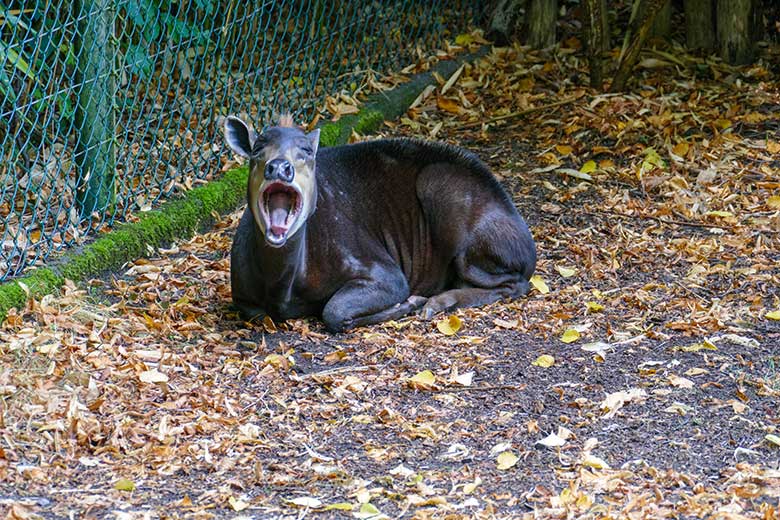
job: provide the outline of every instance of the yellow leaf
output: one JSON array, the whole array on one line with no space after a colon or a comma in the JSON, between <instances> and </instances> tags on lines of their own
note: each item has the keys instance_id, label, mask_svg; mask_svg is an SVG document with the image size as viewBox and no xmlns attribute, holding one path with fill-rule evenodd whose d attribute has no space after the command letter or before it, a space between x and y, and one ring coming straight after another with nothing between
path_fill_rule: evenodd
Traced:
<instances>
[{"instance_id":1,"label":"yellow leaf","mask_svg":"<svg viewBox=\"0 0 780 520\"><path fill-rule=\"evenodd\" d=\"M593 499L589 495L582 493L584 494L580 494L575 503L578 508L582 510L589 509L593 504Z\"/></svg>"},{"instance_id":2,"label":"yellow leaf","mask_svg":"<svg viewBox=\"0 0 780 520\"><path fill-rule=\"evenodd\" d=\"M421 372L410 378L409 382L411 386L420 389L431 389L435 383L436 379L435 375L429 370L425 370Z\"/></svg>"},{"instance_id":3,"label":"yellow leaf","mask_svg":"<svg viewBox=\"0 0 780 520\"><path fill-rule=\"evenodd\" d=\"M567 155L571 153L572 153L573 149L571 146L567 145L556 145L555 148L561 156L562 155Z\"/></svg>"},{"instance_id":4,"label":"yellow leaf","mask_svg":"<svg viewBox=\"0 0 780 520\"><path fill-rule=\"evenodd\" d=\"M363 513L368 513L373 515L377 515L381 512L373 504L369 503L365 503L361 505L360 512Z\"/></svg>"},{"instance_id":5,"label":"yellow leaf","mask_svg":"<svg viewBox=\"0 0 780 520\"><path fill-rule=\"evenodd\" d=\"M344 502L340 502L342 503L335 503L324 506L324 510L334 510L351 511L353 507L352 504Z\"/></svg>"},{"instance_id":6,"label":"yellow leaf","mask_svg":"<svg viewBox=\"0 0 780 520\"><path fill-rule=\"evenodd\" d=\"M575 268L564 267L556 265L555 268L563 277L567 278L575 275L577 271Z\"/></svg>"},{"instance_id":7,"label":"yellow leaf","mask_svg":"<svg viewBox=\"0 0 780 520\"><path fill-rule=\"evenodd\" d=\"M152 370L148 370L140 373L139 378L142 382L147 383L163 383L168 382L168 376L154 369Z\"/></svg>"},{"instance_id":8,"label":"yellow leaf","mask_svg":"<svg viewBox=\"0 0 780 520\"><path fill-rule=\"evenodd\" d=\"M772 434L767 434L765 437L766 440L775 445L780 447L780 436L779 436Z\"/></svg>"},{"instance_id":9,"label":"yellow leaf","mask_svg":"<svg viewBox=\"0 0 780 520\"><path fill-rule=\"evenodd\" d=\"M594 160L590 160L585 163L582 166L579 171L582 173L589 173L594 172L597 168L596 162Z\"/></svg>"},{"instance_id":10,"label":"yellow leaf","mask_svg":"<svg viewBox=\"0 0 780 520\"><path fill-rule=\"evenodd\" d=\"M234 511L241 511L247 508L250 504L242 500L231 496L228 499L229 504Z\"/></svg>"},{"instance_id":11,"label":"yellow leaf","mask_svg":"<svg viewBox=\"0 0 780 520\"><path fill-rule=\"evenodd\" d=\"M653 148L646 148L644 151L645 158L636 172L637 178L641 180L645 173L648 173L656 169L664 169L666 166L663 160Z\"/></svg>"},{"instance_id":12,"label":"yellow leaf","mask_svg":"<svg viewBox=\"0 0 780 520\"><path fill-rule=\"evenodd\" d=\"M765 317L772 320L780 320L780 310L774 310L776 311L772 311L765 314Z\"/></svg>"},{"instance_id":13,"label":"yellow leaf","mask_svg":"<svg viewBox=\"0 0 780 520\"><path fill-rule=\"evenodd\" d=\"M577 330L573 329L567 329L563 334L560 339L563 343L572 343L580 338L580 334Z\"/></svg>"},{"instance_id":14,"label":"yellow leaf","mask_svg":"<svg viewBox=\"0 0 780 520\"><path fill-rule=\"evenodd\" d=\"M686 156L689 150L689 144L685 142L679 142L673 147L672 152L676 155L682 157Z\"/></svg>"},{"instance_id":15,"label":"yellow leaf","mask_svg":"<svg viewBox=\"0 0 780 520\"><path fill-rule=\"evenodd\" d=\"M549 355L545 354L539 356L536 360L532 362L532 365L541 367L546 368L551 367L555 362L554 356Z\"/></svg>"},{"instance_id":16,"label":"yellow leaf","mask_svg":"<svg viewBox=\"0 0 780 520\"><path fill-rule=\"evenodd\" d=\"M471 44L473 41L473 36L470 34L459 34L455 39L455 44L459 46L465 46Z\"/></svg>"},{"instance_id":17,"label":"yellow leaf","mask_svg":"<svg viewBox=\"0 0 780 520\"><path fill-rule=\"evenodd\" d=\"M518 462L519 458L509 451L506 451L499 454L497 458L497 469L501 470L505 470L511 468Z\"/></svg>"},{"instance_id":18,"label":"yellow leaf","mask_svg":"<svg viewBox=\"0 0 780 520\"><path fill-rule=\"evenodd\" d=\"M732 215L734 214L728 211L723 211L717 210L719 211L709 211L705 213L705 216L713 216L723 218L730 217L734 216Z\"/></svg>"},{"instance_id":19,"label":"yellow leaf","mask_svg":"<svg viewBox=\"0 0 780 520\"><path fill-rule=\"evenodd\" d=\"M482 479L478 476L477 476L474 481L475 482L471 483L464 484L463 489L463 493L466 494L470 494L474 492L478 486L482 483Z\"/></svg>"},{"instance_id":20,"label":"yellow leaf","mask_svg":"<svg viewBox=\"0 0 780 520\"><path fill-rule=\"evenodd\" d=\"M133 481L125 478L120 478L122 479L117 480L114 485L114 489L121 491L134 491L135 485Z\"/></svg>"},{"instance_id":21,"label":"yellow leaf","mask_svg":"<svg viewBox=\"0 0 780 520\"><path fill-rule=\"evenodd\" d=\"M590 301L589 301L585 303L587 310L591 312L598 312L604 309L603 305L596 302Z\"/></svg>"},{"instance_id":22,"label":"yellow leaf","mask_svg":"<svg viewBox=\"0 0 780 520\"><path fill-rule=\"evenodd\" d=\"M732 122L729 119L723 118L719 118L714 121L714 124L720 128L723 129L730 128L728 127L732 126Z\"/></svg>"},{"instance_id":23,"label":"yellow leaf","mask_svg":"<svg viewBox=\"0 0 780 520\"><path fill-rule=\"evenodd\" d=\"M582 466L590 467L596 469L609 469L610 467L604 460L596 456L589 454L587 454L584 458L582 462Z\"/></svg>"},{"instance_id":24,"label":"yellow leaf","mask_svg":"<svg viewBox=\"0 0 780 520\"><path fill-rule=\"evenodd\" d=\"M445 97L437 96L437 104L438 108L447 112L455 114L460 114L463 108L455 101Z\"/></svg>"},{"instance_id":25,"label":"yellow leaf","mask_svg":"<svg viewBox=\"0 0 780 520\"><path fill-rule=\"evenodd\" d=\"M547 285L541 276L537 275L533 275L530 279L530 282L533 287L542 294L547 294L550 292Z\"/></svg>"},{"instance_id":26,"label":"yellow leaf","mask_svg":"<svg viewBox=\"0 0 780 520\"><path fill-rule=\"evenodd\" d=\"M685 352L697 352L701 350L718 350L716 346L708 341L702 342L684 346L680 346L672 347L673 351L677 350Z\"/></svg>"},{"instance_id":27,"label":"yellow leaf","mask_svg":"<svg viewBox=\"0 0 780 520\"><path fill-rule=\"evenodd\" d=\"M288 370L292 364L289 357L278 354L268 354L264 359L264 363L273 367L277 369Z\"/></svg>"},{"instance_id":28,"label":"yellow leaf","mask_svg":"<svg viewBox=\"0 0 780 520\"><path fill-rule=\"evenodd\" d=\"M436 324L437 327L440 332L445 335L453 335L457 333L462 326L462 320L454 315L452 315L447 318L438 321Z\"/></svg>"},{"instance_id":29,"label":"yellow leaf","mask_svg":"<svg viewBox=\"0 0 780 520\"><path fill-rule=\"evenodd\" d=\"M767 140L767 151L773 154L780 153L780 142L775 141Z\"/></svg>"},{"instance_id":30,"label":"yellow leaf","mask_svg":"<svg viewBox=\"0 0 780 520\"><path fill-rule=\"evenodd\" d=\"M774 209L780 209L780 196L770 196L767 200L766 204L769 208Z\"/></svg>"}]
</instances>

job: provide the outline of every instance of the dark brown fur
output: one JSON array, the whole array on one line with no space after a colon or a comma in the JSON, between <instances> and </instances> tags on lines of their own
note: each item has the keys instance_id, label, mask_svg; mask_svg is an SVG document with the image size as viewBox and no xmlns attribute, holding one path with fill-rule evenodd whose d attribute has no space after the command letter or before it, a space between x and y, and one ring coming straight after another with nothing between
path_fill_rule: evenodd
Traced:
<instances>
[{"instance_id":1,"label":"dark brown fur","mask_svg":"<svg viewBox=\"0 0 780 520\"><path fill-rule=\"evenodd\" d=\"M536 263L535 245L528 228L502 187L484 164L468 151L442 144L411 140L381 140L319 150L316 157L317 207L301 229L281 247L269 247L248 209L236 233L231 260L231 276L234 302L247 318L269 313L275 320L318 314L333 332L400 317L421 308L424 318L455 307L486 304L505 297L517 297L525 294Z\"/></svg>"}]
</instances>

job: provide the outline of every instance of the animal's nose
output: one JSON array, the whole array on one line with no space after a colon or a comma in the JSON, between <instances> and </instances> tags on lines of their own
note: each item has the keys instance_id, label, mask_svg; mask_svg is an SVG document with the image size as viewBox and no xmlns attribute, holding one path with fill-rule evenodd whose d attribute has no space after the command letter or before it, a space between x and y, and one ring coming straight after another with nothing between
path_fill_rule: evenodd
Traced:
<instances>
[{"instance_id":1,"label":"animal's nose","mask_svg":"<svg viewBox=\"0 0 780 520\"><path fill-rule=\"evenodd\" d=\"M280 159L273 159L266 164L264 175L265 179L270 180L278 180L289 183L293 180L294 174L294 169L291 163L285 159L278 158Z\"/></svg>"}]
</instances>

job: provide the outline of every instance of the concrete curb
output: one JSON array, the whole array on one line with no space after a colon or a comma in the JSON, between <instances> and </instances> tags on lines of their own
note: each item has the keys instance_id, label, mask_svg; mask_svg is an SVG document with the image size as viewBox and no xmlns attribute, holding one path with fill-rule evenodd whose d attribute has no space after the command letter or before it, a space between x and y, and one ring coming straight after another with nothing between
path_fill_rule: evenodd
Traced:
<instances>
[{"instance_id":1,"label":"concrete curb","mask_svg":"<svg viewBox=\"0 0 780 520\"><path fill-rule=\"evenodd\" d=\"M107 271L116 270L129 261L145 256L149 250L169 244L178 238L190 237L213 221L212 213L224 214L234 210L244 201L248 174L245 167L230 170L218 179L188 192L184 197L166 202L157 210L141 214L137 222L123 224L83 247L72 249L60 258L50 262L50 266L35 269L23 277L0 284L0 324L4 321L10 308L22 309L30 298L37 298L59 291L66 279L78 283L98 276ZM405 112L411 104L427 86L436 83L433 71L446 79L462 65L484 55L489 48L483 47L477 52L438 63L428 72L415 75L409 82L402 84L390 91L373 95L363 105L359 113L345 116L338 121L321 124L321 146L332 146L347 143L353 131L362 134L376 131L384 121L396 119Z\"/></svg>"}]
</instances>

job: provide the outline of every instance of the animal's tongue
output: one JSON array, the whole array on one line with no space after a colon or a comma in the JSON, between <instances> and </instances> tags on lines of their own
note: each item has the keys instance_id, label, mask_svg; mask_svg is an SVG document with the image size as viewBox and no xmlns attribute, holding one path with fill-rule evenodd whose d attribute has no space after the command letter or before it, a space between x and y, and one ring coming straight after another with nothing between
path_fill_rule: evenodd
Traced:
<instances>
[{"instance_id":1,"label":"animal's tongue","mask_svg":"<svg viewBox=\"0 0 780 520\"><path fill-rule=\"evenodd\" d=\"M288 193L282 192L277 192L270 195L268 202L268 206L270 219L271 229L274 234L281 235L287 231L286 221L291 210L292 202L291 197Z\"/></svg>"}]
</instances>

